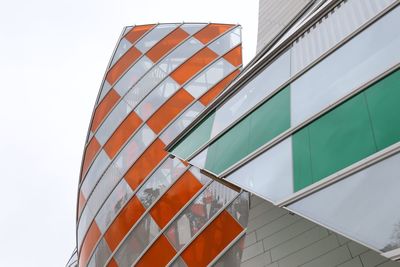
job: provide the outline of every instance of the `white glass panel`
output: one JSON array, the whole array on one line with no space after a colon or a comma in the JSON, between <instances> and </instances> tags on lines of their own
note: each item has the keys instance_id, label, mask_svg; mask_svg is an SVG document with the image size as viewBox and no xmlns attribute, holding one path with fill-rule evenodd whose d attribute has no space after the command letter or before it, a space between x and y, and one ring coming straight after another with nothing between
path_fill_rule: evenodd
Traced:
<instances>
[{"instance_id":1,"label":"white glass panel","mask_svg":"<svg viewBox=\"0 0 400 267\"><path fill-rule=\"evenodd\" d=\"M157 66L155 66L131 89L125 97L124 99L132 106L130 107L135 107L142 99L156 87L158 83L162 81L167 75L166 73Z\"/></svg>"},{"instance_id":2,"label":"white glass panel","mask_svg":"<svg viewBox=\"0 0 400 267\"><path fill-rule=\"evenodd\" d=\"M143 56L120 78L114 86L114 88L122 97L147 71L152 67L153 63L145 56Z\"/></svg>"},{"instance_id":3,"label":"white glass panel","mask_svg":"<svg viewBox=\"0 0 400 267\"><path fill-rule=\"evenodd\" d=\"M233 48L240 44L241 40L241 29L238 27L224 35L209 45L208 47L215 52L220 55L223 55Z\"/></svg>"},{"instance_id":4,"label":"white glass panel","mask_svg":"<svg viewBox=\"0 0 400 267\"><path fill-rule=\"evenodd\" d=\"M90 267L95 267L104 266L108 259L111 254L111 252L105 240L103 239L101 239L101 240L97 246L87 266Z\"/></svg>"},{"instance_id":5,"label":"white glass panel","mask_svg":"<svg viewBox=\"0 0 400 267\"><path fill-rule=\"evenodd\" d=\"M249 193L247 192L243 192L228 206L227 210L236 220L236 221L240 223L243 228L246 228L248 223L249 213Z\"/></svg>"},{"instance_id":6,"label":"white glass panel","mask_svg":"<svg viewBox=\"0 0 400 267\"><path fill-rule=\"evenodd\" d=\"M100 103L101 101L104 97L110 90L112 86L105 80L104 81L104 82L102 86L100 96L97 103Z\"/></svg>"},{"instance_id":7,"label":"white glass panel","mask_svg":"<svg viewBox=\"0 0 400 267\"><path fill-rule=\"evenodd\" d=\"M179 250L190 241L195 234L227 203L237 196L237 192L217 182L212 182L180 215L168 228L165 233L165 234L173 246L178 250Z\"/></svg>"},{"instance_id":8,"label":"white glass panel","mask_svg":"<svg viewBox=\"0 0 400 267\"><path fill-rule=\"evenodd\" d=\"M154 239L160 230L157 225L148 213L139 223L131 233L127 237L117 251L115 255L115 258L119 266L131 266L134 262L144 250Z\"/></svg>"},{"instance_id":9,"label":"white glass panel","mask_svg":"<svg viewBox=\"0 0 400 267\"><path fill-rule=\"evenodd\" d=\"M95 136L101 145L104 145L114 132L121 123L127 116L132 110L132 109L126 102L122 100L117 105L106 118L102 124L101 124L96 133Z\"/></svg>"},{"instance_id":10,"label":"white glass panel","mask_svg":"<svg viewBox=\"0 0 400 267\"><path fill-rule=\"evenodd\" d=\"M297 213L308 217L324 225L331 227L337 231L362 242L376 249L384 252L392 250L400 247L400 193L399 195L400 181L399 177L400 169L400 154L397 154L368 168L342 180L307 197L289 206L289 208Z\"/></svg>"},{"instance_id":11,"label":"white glass panel","mask_svg":"<svg viewBox=\"0 0 400 267\"><path fill-rule=\"evenodd\" d=\"M85 198L87 199L92 191L94 187L100 178L101 177L111 161L110 160L106 153L102 150L101 150L93 162L86 176L85 177L81 187L81 190Z\"/></svg>"},{"instance_id":12,"label":"white glass panel","mask_svg":"<svg viewBox=\"0 0 400 267\"><path fill-rule=\"evenodd\" d=\"M129 199L132 196L133 192L132 190L125 180L126 179L122 179L119 184L115 187L113 191L104 203L96 217L96 221L98 226L102 233L105 233L109 224L110 224L118 212L124 205Z\"/></svg>"},{"instance_id":13,"label":"white glass panel","mask_svg":"<svg viewBox=\"0 0 400 267\"><path fill-rule=\"evenodd\" d=\"M176 181L185 170L185 166L180 160L176 159L167 158L166 160L152 175L140 189L137 193L137 196L142 203L146 209L150 207L156 199L166 191L172 183Z\"/></svg>"},{"instance_id":14,"label":"white glass panel","mask_svg":"<svg viewBox=\"0 0 400 267\"><path fill-rule=\"evenodd\" d=\"M225 179L268 200L274 202L281 200L293 193L293 181L292 158L292 149L291 138L287 138L248 163L230 175Z\"/></svg>"},{"instance_id":15,"label":"white glass panel","mask_svg":"<svg viewBox=\"0 0 400 267\"><path fill-rule=\"evenodd\" d=\"M204 108L205 107L201 104L202 103L196 102L185 111L164 131L160 137L160 138L165 144L169 144L177 135L191 123Z\"/></svg>"},{"instance_id":16,"label":"white glass panel","mask_svg":"<svg viewBox=\"0 0 400 267\"><path fill-rule=\"evenodd\" d=\"M129 141L122 150L119 154L115 160L115 164L119 169L121 173L125 173L137 159L151 143L154 139L156 135L154 133L145 123L136 134Z\"/></svg>"},{"instance_id":17,"label":"white glass panel","mask_svg":"<svg viewBox=\"0 0 400 267\"><path fill-rule=\"evenodd\" d=\"M400 33L394 25L400 25L400 8L398 7L337 50L298 79L291 84L291 126L294 127L327 107L386 70L400 62Z\"/></svg>"},{"instance_id":18,"label":"white glass panel","mask_svg":"<svg viewBox=\"0 0 400 267\"><path fill-rule=\"evenodd\" d=\"M77 236L78 242L78 248L80 248L82 244L84 238L94 218L94 213L87 207L85 207L79 220Z\"/></svg>"},{"instance_id":19,"label":"white glass panel","mask_svg":"<svg viewBox=\"0 0 400 267\"><path fill-rule=\"evenodd\" d=\"M147 120L150 116L178 90L179 86L174 80L169 77L167 77L164 81L151 92L136 108L135 111L143 121Z\"/></svg>"},{"instance_id":20,"label":"white glass panel","mask_svg":"<svg viewBox=\"0 0 400 267\"><path fill-rule=\"evenodd\" d=\"M182 44L180 45L170 53L163 59L162 59L158 65L161 69L167 73L170 73L185 61L191 56L193 55L203 47L203 46L198 40L194 38L190 38Z\"/></svg>"},{"instance_id":21,"label":"white glass panel","mask_svg":"<svg viewBox=\"0 0 400 267\"><path fill-rule=\"evenodd\" d=\"M234 121L258 103L290 78L290 56L289 51L283 54L242 88L231 98L227 101L217 110L214 121L212 130L211 137L215 136L228 126Z\"/></svg>"},{"instance_id":22,"label":"white glass panel","mask_svg":"<svg viewBox=\"0 0 400 267\"><path fill-rule=\"evenodd\" d=\"M125 27L123 34L124 36L134 27L132 26L129 26Z\"/></svg>"},{"instance_id":23,"label":"white glass panel","mask_svg":"<svg viewBox=\"0 0 400 267\"><path fill-rule=\"evenodd\" d=\"M162 25L158 25L147 34L140 40L136 43L135 47L143 53L144 53L148 50L168 34L174 30L178 25L179 24L160 24Z\"/></svg>"},{"instance_id":24,"label":"white glass panel","mask_svg":"<svg viewBox=\"0 0 400 267\"><path fill-rule=\"evenodd\" d=\"M204 185L211 181L211 179L201 173L199 168L195 167L191 166L193 167L190 167L189 171L197 178L200 183Z\"/></svg>"},{"instance_id":25,"label":"white glass panel","mask_svg":"<svg viewBox=\"0 0 400 267\"><path fill-rule=\"evenodd\" d=\"M180 27L180 28L187 32L188 34L192 35L194 34L206 26L208 24L185 24Z\"/></svg>"},{"instance_id":26,"label":"white glass panel","mask_svg":"<svg viewBox=\"0 0 400 267\"><path fill-rule=\"evenodd\" d=\"M120 41L120 42L115 53L111 63L111 66L114 65L117 60L129 49L132 45L129 41L124 38Z\"/></svg>"},{"instance_id":27,"label":"white glass panel","mask_svg":"<svg viewBox=\"0 0 400 267\"><path fill-rule=\"evenodd\" d=\"M184 87L194 98L198 98L202 95L213 86L220 81L234 70L234 66L229 63L225 59L221 58L215 62L205 70L203 71L197 76L188 83Z\"/></svg>"},{"instance_id":28,"label":"white glass panel","mask_svg":"<svg viewBox=\"0 0 400 267\"><path fill-rule=\"evenodd\" d=\"M191 164L197 167L197 168L204 169L207 158L208 150L208 146L207 148L202 151L202 152L197 155L191 160L190 159L190 164Z\"/></svg>"}]
</instances>

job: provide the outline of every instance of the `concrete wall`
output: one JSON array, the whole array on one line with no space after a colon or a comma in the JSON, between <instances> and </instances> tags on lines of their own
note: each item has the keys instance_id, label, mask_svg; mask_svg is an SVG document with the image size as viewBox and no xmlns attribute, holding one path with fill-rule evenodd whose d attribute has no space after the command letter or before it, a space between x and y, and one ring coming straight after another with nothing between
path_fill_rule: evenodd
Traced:
<instances>
[{"instance_id":1,"label":"concrete wall","mask_svg":"<svg viewBox=\"0 0 400 267\"><path fill-rule=\"evenodd\" d=\"M246 232L245 247L242 257L242 266L293 267L291 266L314 267L328 267L332 266L345 267L400 267L400 263L393 262L381 256L376 252L369 249L357 243L332 232L301 217L290 213L284 209L276 207L261 199L252 195L248 227Z\"/></svg>"},{"instance_id":2,"label":"concrete wall","mask_svg":"<svg viewBox=\"0 0 400 267\"><path fill-rule=\"evenodd\" d=\"M259 0L259 15L258 28L257 49L257 53L282 30L298 13L304 7L305 7L310 0Z\"/></svg>"}]
</instances>

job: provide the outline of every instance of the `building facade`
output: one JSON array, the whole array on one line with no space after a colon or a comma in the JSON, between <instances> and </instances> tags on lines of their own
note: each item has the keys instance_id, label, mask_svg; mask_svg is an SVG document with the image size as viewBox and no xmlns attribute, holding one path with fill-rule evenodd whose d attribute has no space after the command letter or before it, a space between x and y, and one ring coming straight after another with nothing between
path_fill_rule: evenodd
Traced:
<instances>
[{"instance_id":1,"label":"building facade","mask_svg":"<svg viewBox=\"0 0 400 267\"><path fill-rule=\"evenodd\" d=\"M129 26L123 31L106 72L93 112L82 163L77 214L77 247L76 258L79 266L161 266L168 264L179 266L185 262L189 265L205 265L223 256L225 247L235 240L243 236L247 221L248 207L248 194L223 185L210 179L194 167L189 166L177 158L170 158L164 147L173 139L236 77L242 65L241 46L241 30L239 25L188 23ZM231 261L240 262L239 252L234 252ZM212 238L214 247L205 246Z\"/></svg>"},{"instance_id":2,"label":"building facade","mask_svg":"<svg viewBox=\"0 0 400 267\"><path fill-rule=\"evenodd\" d=\"M349 0L345 1L312 1L276 36L260 42L264 47L231 85L177 138L167 147L170 153L196 167L213 179L232 184L252 194L252 201L263 204L251 206L242 266L400 266L396 261L400 259L400 199L398 191L400 167L400 69L400 32L396 25L400 25L400 1L389 0L381 1Z\"/></svg>"}]
</instances>

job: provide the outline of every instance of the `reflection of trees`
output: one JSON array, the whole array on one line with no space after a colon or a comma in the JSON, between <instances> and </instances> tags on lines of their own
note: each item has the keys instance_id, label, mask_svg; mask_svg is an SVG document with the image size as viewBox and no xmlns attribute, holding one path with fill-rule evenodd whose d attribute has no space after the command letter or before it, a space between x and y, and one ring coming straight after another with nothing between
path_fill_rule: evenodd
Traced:
<instances>
[{"instance_id":1,"label":"reflection of trees","mask_svg":"<svg viewBox=\"0 0 400 267\"><path fill-rule=\"evenodd\" d=\"M399 222L394 225L391 237L391 243L385 246L382 250L384 252L390 251L394 249L396 249L400 247L400 222Z\"/></svg>"},{"instance_id":2,"label":"reflection of trees","mask_svg":"<svg viewBox=\"0 0 400 267\"><path fill-rule=\"evenodd\" d=\"M155 199L157 199L161 192L160 188L148 188L144 190L143 190L140 195L139 197L144 206L147 208L153 203Z\"/></svg>"}]
</instances>

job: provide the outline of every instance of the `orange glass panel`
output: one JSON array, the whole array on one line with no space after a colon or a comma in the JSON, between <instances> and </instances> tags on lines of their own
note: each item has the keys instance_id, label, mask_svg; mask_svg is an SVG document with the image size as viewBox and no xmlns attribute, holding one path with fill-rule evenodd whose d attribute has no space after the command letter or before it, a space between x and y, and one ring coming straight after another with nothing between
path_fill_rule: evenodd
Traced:
<instances>
[{"instance_id":1,"label":"orange glass panel","mask_svg":"<svg viewBox=\"0 0 400 267\"><path fill-rule=\"evenodd\" d=\"M157 266L166 266L169 261L173 258L176 253L176 252L172 246L164 235L161 235L158 239L141 258L137 264L135 266L139 267L144 266L142 267Z\"/></svg>"},{"instance_id":2,"label":"orange glass panel","mask_svg":"<svg viewBox=\"0 0 400 267\"><path fill-rule=\"evenodd\" d=\"M157 62L157 61L174 47L190 35L180 28L178 28L175 30L150 49L147 53L147 55L153 62Z\"/></svg>"},{"instance_id":3,"label":"orange glass panel","mask_svg":"<svg viewBox=\"0 0 400 267\"><path fill-rule=\"evenodd\" d=\"M106 78L107 82L112 85L122 74L141 54L141 52L133 46L115 63L115 64L108 72Z\"/></svg>"},{"instance_id":4,"label":"orange glass panel","mask_svg":"<svg viewBox=\"0 0 400 267\"><path fill-rule=\"evenodd\" d=\"M144 34L154 26L154 24L149 24L151 25L144 25L135 27L128 32L125 36L124 38L126 39L133 44L134 43Z\"/></svg>"},{"instance_id":5,"label":"orange glass panel","mask_svg":"<svg viewBox=\"0 0 400 267\"><path fill-rule=\"evenodd\" d=\"M114 157L121 147L137 128L141 125L142 121L138 115L133 111L128 115L128 116L120 125L115 131L106 143L104 147L104 149L107 154L110 158Z\"/></svg>"},{"instance_id":6,"label":"orange glass panel","mask_svg":"<svg viewBox=\"0 0 400 267\"><path fill-rule=\"evenodd\" d=\"M78 217L79 217L86 202L86 200L82 192L83 191L79 191L79 196L78 211Z\"/></svg>"},{"instance_id":7,"label":"orange glass panel","mask_svg":"<svg viewBox=\"0 0 400 267\"><path fill-rule=\"evenodd\" d=\"M118 267L118 265L116 261L114 259L113 257L107 265L107 267Z\"/></svg>"},{"instance_id":8,"label":"orange glass panel","mask_svg":"<svg viewBox=\"0 0 400 267\"><path fill-rule=\"evenodd\" d=\"M204 44L206 44L229 29L233 27L233 25L219 24L209 24L193 36Z\"/></svg>"},{"instance_id":9,"label":"orange glass panel","mask_svg":"<svg viewBox=\"0 0 400 267\"><path fill-rule=\"evenodd\" d=\"M125 175L125 179L134 191L137 187L150 173L168 153L164 149L165 145L160 139L156 139L139 158L134 164L128 171Z\"/></svg>"},{"instance_id":10,"label":"orange glass panel","mask_svg":"<svg viewBox=\"0 0 400 267\"><path fill-rule=\"evenodd\" d=\"M189 267L196 266L194 267L206 266L239 234L243 229L237 221L225 210L189 245L182 253L181 256Z\"/></svg>"},{"instance_id":11,"label":"orange glass panel","mask_svg":"<svg viewBox=\"0 0 400 267\"><path fill-rule=\"evenodd\" d=\"M125 206L107 230L104 237L108 244L110 249L114 251L118 245L128 232L131 228L137 221L143 213L144 213L145 209L141 203L135 195Z\"/></svg>"},{"instance_id":12,"label":"orange glass panel","mask_svg":"<svg viewBox=\"0 0 400 267\"><path fill-rule=\"evenodd\" d=\"M96 138L93 136L88 145L86 148L83 162L82 169L82 174L81 179L83 178L86 173L92 161L99 150L100 149L100 145Z\"/></svg>"},{"instance_id":13,"label":"orange glass panel","mask_svg":"<svg viewBox=\"0 0 400 267\"><path fill-rule=\"evenodd\" d=\"M95 221L91 224L91 225L83 242L83 244L80 251L79 262L79 266L86 266L88 260L91 253L99 239L100 239L101 233Z\"/></svg>"},{"instance_id":14,"label":"orange glass panel","mask_svg":"<svg viewBox=\"0 0 400 267\"><path fill-rule=\"evenodd\" d=\"M93 118L91 126L91 131L93 132L97 129L104 118L115 104L120 98L119 94L113 89L111 89L106 95L97 107L95 112Z\"/></svg>"},{"instance_id":15,"label":"orange glass panel","mask_svg":"<svg viewBox=\"0 0 400 267\"><path fill-rule=\"evenodd\" d=\"M241 71L237 70L236 70L226 77L221 81L204 94L199 100L202 104L206 106L214 100L227 86L239 73Z\"/></svg>"},{"instance_id":16,"label":"orange glass panel","mask_svg":"<svg viewBox=\"0 0 400 267\"><path fill-rule=\"evenodd\" d=\"M240 45L236 47L223 56L223 58L227 60L229 62L234 66L237 67L242 64L242 46Z\"/></svg>"},{"instance_id":17,"label":"orange glass panel","mask_svg":"<svg viewBox=\"0 0 400 267\"><path fill-rule=\"evenodd\" d=\"M162 196L152 208L150 212L153 218L160 228L163 228L172 218L193 196L197 192L202 188L202 184L196 179L190 171L186 171L172 187Z\"/></svg>"},{"instance_id":18,"label":"orange glass panel","mask_svg":"<svg viewBox=\"0 0 400 267\"><path fill-rule=\"evenodd\" d=\"M177 115L194 100L193 96L189 94L186 90L182 88L173 96L166 102L148 119L147 124L156 134L160 133L163 128Z\"/></svg>"},{"instance_id":19,"label":"orange glass panel","mask_svg":"<svg viewBox=\"0 0 400 267\"><path fill-rule=\"evenodd\" d=\"M212 61L218 57L218 55L207 47L205 47L194 55L181 65L174 71L172 72L170 76L177 82L181 85L183 84L190 78L208 64Z\"/></svg>"}]
</instances>

